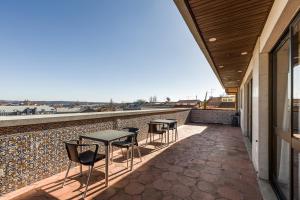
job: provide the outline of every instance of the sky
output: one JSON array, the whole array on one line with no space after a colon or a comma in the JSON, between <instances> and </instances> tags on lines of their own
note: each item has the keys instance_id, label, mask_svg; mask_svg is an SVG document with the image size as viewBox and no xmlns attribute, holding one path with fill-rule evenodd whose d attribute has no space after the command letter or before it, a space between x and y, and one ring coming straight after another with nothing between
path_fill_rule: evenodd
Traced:
<instances>
[{"instance_id":1,"label":"sky","mask_svg":"<svg viewBox=\"0 0 300 200\"><path fill-rule=\"evenodd\" d=\"M103 101L126 102L142 99L148 100L150 96L156 96L159 101L163 101L169 96L173 102L179 99L203 99L206 91L213 89L213 95L218 96L224 92L221 86L194 39L173 1L169 0L115 0L47 0L43 1L37 0L20 1L16 0L2 0L0 8L0 74L1 78L0 99L13 100L62 100L99 102Z\"/></svg>"}]
</instances>

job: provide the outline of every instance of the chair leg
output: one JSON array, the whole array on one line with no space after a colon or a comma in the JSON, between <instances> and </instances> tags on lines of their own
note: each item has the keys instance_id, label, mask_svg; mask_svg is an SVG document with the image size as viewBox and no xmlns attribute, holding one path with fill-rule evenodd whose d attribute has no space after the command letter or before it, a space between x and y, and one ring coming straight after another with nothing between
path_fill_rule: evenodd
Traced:
<instances>
[{"instance_id":1,"label":"chair leg","mask_svg":"<svg viewBox=\"0 0 300 200\"><path fill-rule=\"evenodd\" d=\"M111 146L111 164L113 161L113 146Z\"/></svg>"},{"instance_id":2,"label":"chair leg","mask_svg":"<svg viewBox=\"0 0 300 200\"><path fill-rule=\"evenodd\" d=\"M127 167L128 169L128 165L129 153L129 148L127 148Z\"/></svg>"},{"instance_id":3,"label":"chair leg","mask_svg":"<svg viewBox=\"0 0 300 200\"><path fill-rule=\"evenodd\" d=\"M86 188L83 196L84 199L86 197L86 193L87 191L90 178L93 168L93 166L89 166L89 173L86 184Z\"/></svg>"},{"instance_id":4,"label":"chair leg","mask_svg":"<svg viewBox=\"0 0 300 200\"><path fill-rule=\"evenodd\" d=\"M167 133L164 133L165 141L166 144L167 142Z\"/></svg>"},{"instance_id":5,"label":"chair leg","mask_svg":"<svg viewBox=\"0 0 300 200\"><path fill-rule=\"evenodd\" d=\"M148 145L148 139L149 137L149 142L150 144L152 140L151 136L152 134L148 132L147 134L146 141L146 145Z\"/></svg>"},{"instance_id":6,"label":"chair leg","mask_svg":"<svg viewBox=\"0 0 300 200\"><path fill-rule=\"evenodd\" d=\"M82 164L80 164L80 176L84 175L83 174L82 169Z\"/></svg>"},{"instance_id":7,"label":"chair leg","mask_svg":"<svg viewBox=\"0 0 300 200\"><path fill-rule=\"evenodd\" d=\"M69 161L68 167L64 180L62 188L63 187L64 187L68 174L71 167L72 161Z\"/></svg>"},{"instance_id":8,"label":"chair leg","mask_svg":"<svg viewBox=\"0 0 300 200\"><path fill-rule=\"evenodd\" d=\"M146 144L147 146L148 138L149 132L148 134L147 132L146 140Z\"/></svg>"},{"instance_id":9,"label":"chair leg","mask_svg":"<svg viewBox=\"0 0 300 200\"><path fill-rule=\"evenodd\" d=\"M123 148L121 148L121 150L123 158L125 158L125 155L123 151Z\"/></svg>"},{"instance_id":10,"label":"chair leg","mask_svg":"<svg viewBox=\"0 0 300 200\"><path fill-rule=\"evenodd\" d=\"M82 176L83 175L82 170L82 164L80 164L80 176ZM82 146L80 146L80 152L84 151L83 150ZM79 144L82 144L82 139L80 139L79 142Z\"/></svg>"},{"instance_id":11,"label":"chair leg","mask_svg":"<svg viewBox=\"0 0 300 200\"><path fill-rule=\"evenodd\" d=\"M135 146L138 152L141 163L142 161L142 159L140 150L139 146Z\"/></svg>"},{"instance_id":12,"label":"chair leg","mask_svg":"<svg viewBox=\"0 0 300 200\"><path fill-rule=\"evenodd\" d=\"M174 142L174 129L172 129L172 142ZM175 137L176 139L176 134Z\"/></svg>"}]
</instances>

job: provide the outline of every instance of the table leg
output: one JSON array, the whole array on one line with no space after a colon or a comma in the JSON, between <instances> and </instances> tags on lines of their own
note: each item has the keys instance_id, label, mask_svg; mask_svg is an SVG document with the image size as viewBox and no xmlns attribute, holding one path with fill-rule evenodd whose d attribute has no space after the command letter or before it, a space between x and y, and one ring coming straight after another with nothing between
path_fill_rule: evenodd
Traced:
<instances>
[{"instance_id":1,"label":"table leg","mask_svg":"<svg viewBox=\"0 0 300 200\"><path fill-rule=\"evenodd\" d=\"M168 123L167 136L167 143L169 146L169 125Z\"/></svg>"},{"instance_id":2,"label":"table leg","mask_svg":"<svg viewBox=\"0 0 300 200\"><path fill-rule=\"evenodd\" d=\"M133 163L134 149L134 137L132 137L131 148L131 166L130 170L132 171L133 167Z\"/></svg>"},{"instance_id":3,"label":"table leg","mask_svg":"<svg viewBox=\"0 0 300 200\"><path fill-rule=\"evenodd\" d=\"M109 144L105 144L105 157L106 155L105 160L105 185L107 188L108 184L108 178L109 174L108 169L109 165L108 167L109 163Z\"/></svg>"},{"instance_id":4,"label":"table leg","mask_svg":"<svg viewBox=\"0 0 300 200\"><path fill-rule=\"evenodd\" d=\"M113 145L109 144L109 153L108 154L110 158L109 160L109 164L112 164L112 158L111 154L112 150L112 146Z\"/></svg>"}]
</instances>

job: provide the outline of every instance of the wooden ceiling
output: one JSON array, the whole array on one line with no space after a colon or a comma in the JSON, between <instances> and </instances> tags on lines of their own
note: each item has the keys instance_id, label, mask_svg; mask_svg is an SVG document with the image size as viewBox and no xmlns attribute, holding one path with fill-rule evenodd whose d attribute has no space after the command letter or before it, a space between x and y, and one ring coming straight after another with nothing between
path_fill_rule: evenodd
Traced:
<instances>
[{"instance_id":1,"label":"wooden ceiling","mask_svg":"<svg viewBox=\"0 0 300 200\"><path fill-rule=\"evenodd\" d=\"M270 10L273 4L273 0L185 0L186 6L187 6L199 33L202 38L225 88L233 88L239 86L245 73L251 58L257 40L263 28ZM213 38L217 39L213 43L208 40ZM242 52L246 52L246 55L242 55Z\"/></svg>"}]
</instances>

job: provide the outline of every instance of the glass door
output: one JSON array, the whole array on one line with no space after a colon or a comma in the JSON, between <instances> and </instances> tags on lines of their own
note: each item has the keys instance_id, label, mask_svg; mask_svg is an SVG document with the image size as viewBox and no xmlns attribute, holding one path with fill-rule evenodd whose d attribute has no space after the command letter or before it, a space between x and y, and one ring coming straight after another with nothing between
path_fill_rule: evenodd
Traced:
<instances>
[{"instance_id":1,"label":"glass door","mask_svg":"<svg viewBox=\"0 0 300 200\"><path fill-rule=\"evenodd\" d=\"M278 46L273 53L273 109L272 132L272 175L271 179L273 184L280 196L284 199L290 199L290 179L291 175L290 171L291 155L291 117L291 83L290 56L290 39L286 37Z\"/></svg>"},{"instance_id":2,"label":"glass door","mask_svg":"<svg viewBox=\"0 0 300 200\"><path fill-rule=\"evenodd\" d=\"M281 199L296 200L300 200L300 15L290 24L287 34L275 48L272 52L273 65L272 66L272 101L271 142L271 181Z\"/></svg>"},{"instance_id":3,"label":"glass door","mask_svg":"<svg viewBox=\"0 0 300 200\"><path fill-rule=\"evenodd\" d=\"M299 182L300 178L300 46L300 24L299 20L293 24L292 29L292 92L292 130L293 138L292 136L293 166L293 175L292 179L293 185L293 200L300 199L300 186Z\"/></svg>"}]
</instances>

